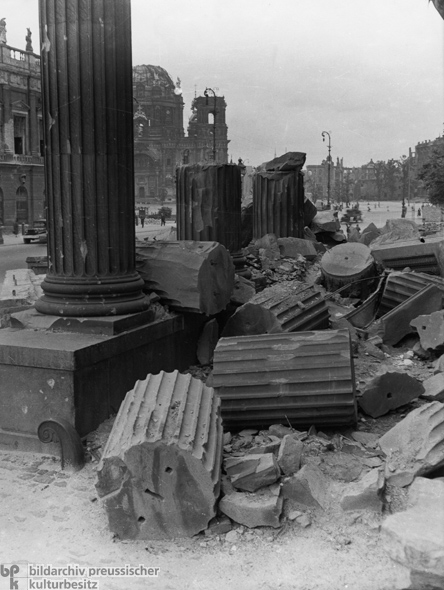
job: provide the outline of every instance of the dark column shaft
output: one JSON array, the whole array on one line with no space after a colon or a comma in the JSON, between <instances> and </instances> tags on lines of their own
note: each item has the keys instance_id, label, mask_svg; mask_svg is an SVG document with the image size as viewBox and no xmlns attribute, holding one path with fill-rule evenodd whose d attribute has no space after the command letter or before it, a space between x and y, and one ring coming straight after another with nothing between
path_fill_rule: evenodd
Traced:
<instances>
[{"instance_id":1,"label":"dark column shaft","mask_svg":"<svg viewBox=\"0 0 444 590\"><path fill-rule=\"evenodd\" d=\"M46 314L80 316L124 314L140 311L148 306L142 292L143 282L135 270L132 79L130 0L39 0L42 50L41 54L46 186L47 199L49 272L43 284L44 295L36 304L37 310Z\"/></svg>"}]
</instances>

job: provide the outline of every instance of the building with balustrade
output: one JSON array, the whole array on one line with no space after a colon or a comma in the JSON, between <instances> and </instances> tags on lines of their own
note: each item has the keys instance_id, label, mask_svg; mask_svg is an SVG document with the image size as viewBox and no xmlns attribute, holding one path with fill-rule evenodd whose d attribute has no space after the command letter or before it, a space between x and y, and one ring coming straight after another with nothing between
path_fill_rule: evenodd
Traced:
<instances>
[{"instance_id":1,"label":"building with balustrade","mask_svg":"<svg viewBox=\"0 0 444 590\"><path fill-rule=\"evenodd\" d=\"M30 29L26 37L26 50L11 47L7 44L5 23L3 18L0 22L0 225L11 227L16 219L19 223L28 223L45 217L44 165L43 152L43 135L41 101L40 64L40 57L33 52Z\"/></svg>"}]
</instances>

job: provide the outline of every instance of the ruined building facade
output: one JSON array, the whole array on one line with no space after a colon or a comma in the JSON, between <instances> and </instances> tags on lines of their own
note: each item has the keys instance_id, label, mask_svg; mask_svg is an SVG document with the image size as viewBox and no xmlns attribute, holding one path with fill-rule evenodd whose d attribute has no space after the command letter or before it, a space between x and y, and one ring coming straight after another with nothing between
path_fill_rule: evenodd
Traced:
<instances>
[{"instance_id":1,"label":"ruined building facade","mask_svg":"<svg viewBox=\"0 0 444 590\"><path fill-rule=\"evenodd\" d=\"M228 149L227 128L225 116L226 104L224 97L214 96L210 92L207 96L196 96L191 105L192 113L188 123L187 135L185 135L183 118L184 104L179 78L175 85L168 74L161 66L140 65L133 67L134 128L135 197L137 202L150 202L159 203L173 201L175 197L175 170L180 164L209 162L213 161L214 151L216 163L228 163Z\"/></svg>"},{"instance_id":2,"label":"ruined building facade","mask_svg":"<svg viewBox=\"0 0 444 590\"><path fill-rule=\"evenodd\" d=\"M22 50L6 45L6 31L4 25L0 37L0 225L11 227L16 219L21 223L28 223L45 216L44 172L40 74L40 57L33 52L30 30L26 38L26 50Z\"/></svg>"}]
</instances>

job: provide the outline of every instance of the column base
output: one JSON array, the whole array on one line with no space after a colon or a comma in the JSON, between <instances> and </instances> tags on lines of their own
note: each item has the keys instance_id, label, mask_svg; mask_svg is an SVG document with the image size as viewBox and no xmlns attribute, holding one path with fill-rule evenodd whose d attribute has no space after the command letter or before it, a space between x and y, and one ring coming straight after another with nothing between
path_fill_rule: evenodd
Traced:
<instances>
[{"instance_id":1,"label":"column base","mask_svg":"<svg viewBox=\"0 0 444 590\"><path fill-rule=\"evenodd\" d=\"M124 322L131 321L131 328L116 334L124 326L116 319L108 318L114 324L113 333L91 333L105 318L97 318L97 322L89 318L70 323L79 331L61 332L60 318L46 318L54 331L48 331L48 324L36 328L36 315L30 314L27 321L30 327L22 329L6 328L0 331L0 449L24 450L54 454L54 444L44 445L38 441L37 430L41 422L52 419L63 419L73 425L81 437L95 430L103 421L116 414L127 392L131 390L137 380L145 379L147 374L177 369L183 371L196 362L196 343L202 327L202 319L198 314L180 315L147 323L146 314L140 314L139 325L134 325L134 318L122 318Z\"/></svg>"},{"instance_id":2,"label":"column base","mask_svg":"<svg viewBox=\"0 0 444 590\"><path fill-rule=\"evenodd\" d=\"M93 279L85 278L70 278L47 275L41 286L44 292L43 296L36 302L35 307L38 312L49 315L73 317L110 316L132 314L144 311L150 307L150 299L141 291L145 284L137 273L130 276L114 278Z\"/></svg>"}]
</instances>

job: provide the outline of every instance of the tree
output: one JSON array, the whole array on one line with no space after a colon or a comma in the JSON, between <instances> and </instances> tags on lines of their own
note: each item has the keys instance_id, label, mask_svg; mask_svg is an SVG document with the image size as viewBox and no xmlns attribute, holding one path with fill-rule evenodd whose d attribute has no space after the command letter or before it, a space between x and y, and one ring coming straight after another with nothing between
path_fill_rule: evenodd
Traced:
<instances>
[{"instance_id":1,"label":"tree","mask_svg":"<svg viewBox=\"0 0 444 590\"><path fill-rule=\"evenodd\" d=\"M400 187L403 204L404 205L408 195L409 174L410 170L410 161L407 156L403 155L397 162L398 169L399 175Z\"/></svg>"},{"instance_id":2,"label":"tree","mask_svg":"<svg viewBox=\"0 0 444 590\"><path fill-rule=\"evenodd\" d=\"M429 160L422 167L418 174L418 177L424 184L428 194L429 200L433 205L444 205L444 141L440 141L435 144L432 150Z\"/></svg>"},{"instance_id":3,"label":"tree","mask_svg":"<svg viewBox=\"0 0 444 590\"><path fill-rule=\"evenodd\" d=\"M395 195L397 187L398 173L398 167L396 161L393 159L391 159L386 162L384 173L384 186L387 190L389 198L389 200L395 200Z\"/></svg>"}]
</instances>

